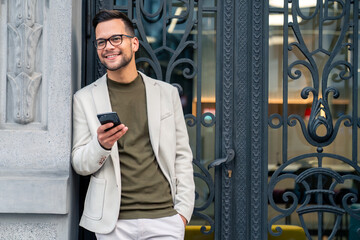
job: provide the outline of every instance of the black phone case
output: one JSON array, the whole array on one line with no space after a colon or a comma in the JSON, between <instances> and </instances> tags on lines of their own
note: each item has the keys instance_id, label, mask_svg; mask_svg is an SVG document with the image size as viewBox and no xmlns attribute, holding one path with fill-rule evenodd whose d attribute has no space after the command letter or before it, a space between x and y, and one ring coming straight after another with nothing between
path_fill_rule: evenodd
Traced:
<instances>
[{"instance_id":1,"label":"black phone case","mask_svg":"<svg viewBox=\"0 0 360 240\"><path fill-rule=\"evenodd\" d=\"M103 125L110 122L114 123L113 127L106 129L106 131L107 131L121 124L121 122L119 118L117 113L115 112L111 112L107 113L97 114L97 116L101 124Z\"/></svg>"}]
</instances>

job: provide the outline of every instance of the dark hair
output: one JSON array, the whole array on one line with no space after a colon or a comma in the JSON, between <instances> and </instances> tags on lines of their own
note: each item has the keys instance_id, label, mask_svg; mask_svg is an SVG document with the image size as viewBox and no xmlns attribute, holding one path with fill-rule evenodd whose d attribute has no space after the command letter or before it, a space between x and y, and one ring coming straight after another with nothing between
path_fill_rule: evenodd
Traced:
<instances>
[{"instance_id":1,"label":"dark hair","mask_svg":"<svg viewBox=\"0 0 360 240\"><path fill-rule=\"evenodd\" d=\"M115 10L101 10L101 11L97 13L94 17L92 22L93 24L94 29L96 29L97 25L102 22L108 21L114 19L120 19L124 22L127 32L133 36L135 35L135 32L133 24L129 18L123 13L119 11Z\"/></svg>"}]
</instances>

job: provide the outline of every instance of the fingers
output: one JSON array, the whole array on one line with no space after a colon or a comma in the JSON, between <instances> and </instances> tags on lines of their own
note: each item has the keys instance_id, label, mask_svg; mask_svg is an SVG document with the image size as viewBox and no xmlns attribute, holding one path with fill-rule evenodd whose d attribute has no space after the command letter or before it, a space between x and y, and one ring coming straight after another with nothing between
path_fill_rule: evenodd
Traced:
<instances>
[{"instance_id":1,"label":"fingers","mask_svg":"<svg viewBox=\"0 0 360 240\"><path fill-rule=\"evenodd\" d=\"M111 128L114 124L110 122L111 123L103 124L105 125L100 125L100 127L98 129L98 134L100 130L100 132L104 132L107 130L105 129Z\"/></svg>"},{"instance_id":2,"label":"fingers","mask_svg":"<svg viewBox=\"0 0 360 240\"><path fill-rule=\"evenodd\" d=\"M115 142L119 139L127 132L128 128L123 124L122 124L107 131L104 131L107 129L112 127L113 125L113 123L109 123L102 125L98 128L97 132L98 136L98 140L102 147L104 147L106 149L111 149Z\"/></svg>"}]
</instances>

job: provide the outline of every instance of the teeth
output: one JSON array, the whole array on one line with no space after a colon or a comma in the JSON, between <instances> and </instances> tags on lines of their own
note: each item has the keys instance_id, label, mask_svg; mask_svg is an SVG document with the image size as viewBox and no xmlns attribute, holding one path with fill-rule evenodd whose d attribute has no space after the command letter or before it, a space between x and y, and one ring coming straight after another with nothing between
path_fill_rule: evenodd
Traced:
<instances>
[{"instance_id":1,"label":"teeth","mask_svg":"<svg viewBox=\"0 0 360 240\"><path fill-rule=\"evenodd\" d=\"M116 55L110 55L105 57L109 58L110 56L110 58L113 57L118 56Z\"/></svg>"}]
</instances>

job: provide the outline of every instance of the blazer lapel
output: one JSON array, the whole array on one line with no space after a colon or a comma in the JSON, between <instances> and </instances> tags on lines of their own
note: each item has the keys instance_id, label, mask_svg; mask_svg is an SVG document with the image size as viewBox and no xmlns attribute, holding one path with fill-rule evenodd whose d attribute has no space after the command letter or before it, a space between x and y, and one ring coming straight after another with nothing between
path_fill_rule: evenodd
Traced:
<instances>
[{"instance_id":1,"label":"blazer lapel","mask_svg":"<svg viewBox=\"0 0 360 240\"><path fill-rule=\"evenodd\" d=\"M157 159L158 159L159 142L160 124L160 91L159 87L154 80L141 73L139 74L141 74L144 81L146 94L148 124L150 140L153 148L154 153Z\"/></svg>"},{"instance_id":2,"label":"blazer lapel","mask_svg":"<svg viewBox=\"0 0 360 240\"><path fill-rule=\"evenodd\" d=\"M99 113L111 112L112 110L109 95L108 89L106 81L106 75L104 75L104 76L94 83L94 88L93 86L92 92L96 108L96 112Z\"/></svg>"},{"instance_id":3,"label":"blazer lapel","mask_svg":"<svg viewBox=\"0 0 360 240\"><path fill-rule=\"evenodd\" d=\"M99 113L111 112L112 110L109 95L108 88L106 80L106 75L104 75L104 76L94 83L94 87L92 90L93 97L95 104L96 108L96 112ZM111 151L111 158L113 163L116 179L118 184L120 184L120 168L119 157L118 148L117 144L114 144Z\"/></svg>"}]
</instances>

